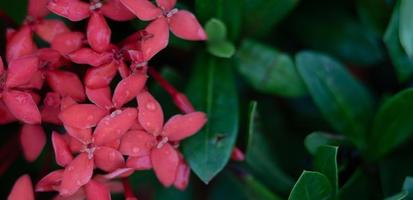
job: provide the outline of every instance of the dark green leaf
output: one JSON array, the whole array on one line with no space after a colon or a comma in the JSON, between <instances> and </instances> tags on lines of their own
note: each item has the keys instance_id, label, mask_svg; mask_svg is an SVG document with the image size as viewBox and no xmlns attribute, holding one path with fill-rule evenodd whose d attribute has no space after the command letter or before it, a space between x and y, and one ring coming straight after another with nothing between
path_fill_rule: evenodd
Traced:
<instances>
[{"instance_id":1,"label":"dark green leaf","mask_svg":"<svg viewBox=\"0 0 413 200\"><path fill-rule=\"evenodd\" d=\"M235 47L231 42L224 40L225 41L213 42L208 42L208 49L207 47L208 52L215 56L223 58L229 58L233 56L235 52Z\"/></svg>"},{"instance_id":2,"label":"dark green leaf","mask_svg":"<svg viewBox=\"0 0 413 200\"><path fill-rule=\"evenodd\" d=\"M213 42L225 40L227 35L227 30L226 26L221 20L214 18L212 18L206 23L205 28L206 33L207 31L208 38L208 42Z\"/></svg>"},{"instance_id":3,"label":"dark green leaf","mask_svg":"<svg viewBox=\"0 0 413 200\"><path fill-rule=\"evenodd\" d=\"M296 183L288 199L289 200L328 200L333 198L333 190L328 178L324 175L318 172L304 171L299 178Z\"/></svg>"},{"instance_id":4,"label":"dark green leaf","mask_svg":"<svg viewBox=\"0 0 413 200\"><path fill-rule=\"evenodd\" d=\"M21 0L17 1L0 1L0 10L3 11L15 21L16 23L21 24L23 21L27 14L27 0Z\"/></svg>"},{"instance_id":5,"label":"dark green leaf","mask_svg":"<svg viewBox=\"0 0 413 200\"><path fill-rule=\"evenodd\" d=\"M315 155L314 162L314 169L319 172L325 175L329 180L333 188L333 195L336 195L338 191L338 176L337 157L338 147L334 146L324 145L318 148Z\"/></svg>"},{"instance_id":6,"label":"dark green leaf","mask_svg":"<svg viewBox=\"0 0 413 200\"><path fill-rule=\"evenodd\" d=\"M313 155L317 152L318 148L324 145L334 145L336 146L342 143L343 142L343 138L339 136L329 134L322 132L314 132L310 134L305 138L304 143L308 151Z\"/></svg>"},{"instance_id":7,"label":"dark green leaf","mask_svg":"<svg viewBox=\"0 0 413 200\"><path fill-rule=\"evenodd\" d=\"M407 200L413 200L413 177L406 177L406 178L403 184L403 188L402 189L407 192L406 199Z\"/></svg>"},{"instance_id":8,"label":"dark green leaf","mask_svg":"<svg viewBox=\"0 0 413 200\"><path fill-rule=\"evenodd\" d=\"M268 146L268 140L265 139L260 131L259 126L257 118L258 118L256 111L257 107L257 103L253 101L250 105L248 115L248 142L246 156L246 161L248 165L255 174L262 180L269 179L274 186L279 192L284 193L290 190L293 184L293 180L281 170L277 163L274 159L274 157L270 150L270 146Z\"/></svg>"},{"instance_id":9,"label":"dark green leaf","mask_svg":"<svg viewBox=\"0 0 413 200\"><path fill-rule=\"evenodd\" d=\"M341 133L347 136L353 143L362 148L365 142L367 129L371 119L373 102L369 92L362 84L352 77L346 69L340 63L325 55L313 52L302 52L296 55L296 62L298 70L306 85L312 98L317 106L331 126Z\"/></svg>"},{"instance_id":10,"label":"dark green leaf","mask_svg":"<svg viewBox=\"0 0 413 200\"><path fill-rule=\"evenodd\" d=\"M235 0L196 0L195 2L196 12L196 16L200 19L201 23L206 23L209 19L213 18L217 18L223 21L227 25L228 31L228 38L232 41L237 40L240 35L242 16L243 1Z\"/></svg>"},{"instance_id":11,"label":"dark green leaf","mask_svg":"<svg viewBox=\"0 0 413 200\"><path fill-rule=\"evenodd\" d=\"M252 176L250 175L248 175L244 177L243 178L245 186L244 188L246 193L250 200L260 199L267 200L283 200L272 192L267 187L257 180Z\"/></svg>"},{"instance_id":12,"label":"dark green leaf","mask_svg":"<svg viewBox=\"0 0 413 200\"><path fill-rule=\"evenodd\" d=\"M245 3L245 30L249 35L256 36L263 36L267 34L271 31L273 27L288 15L295 7L298 4L299 0L242 0L246 2Z\"/></svg>"},{"instance_id":13,"label":"dark green leaf","mask_svg":"<svg viewBox=\"0 0 413 200\"><path fill-rule=\"evenodd\" d=\"M403 191L390 197L385 198L384 200L406 200L406 198L408 194L408 193L407 191Z\"/></svg>"},{"instance_id":14,"label":"dark green leaf","mask_svg":"<svg viewBox=\"0 0 413 200\"><path fill-rule=\"evenodd\" d=\"M408 57L400 43L399 34L399 5L397 4L394 9L391 19L384 36L384 40L392 62L395 68L399 81L403 82L408 80L413 74L413 61Z\"/></svg>"},{"instance_id":15,"label":"dark green leaf","mask_svg":"<svg viewBox=\"0 0 413 200\"><path fill-rule=\"evenodd\" d=\"M371 142L369 155L375 158L382 156L389 152L410 137L413 132L413 115L410 113L413 108L413 89L407 89L400 92L389 99L381 106L375 118L373 126L373 132L370 139Z\"/></svg>"},{"instance_id":16,"label":"dark green leaf","mask_svg":"<svg viewBox=\"0 0 413 200\"><path fill-rule=\"evenodd\" d=\"M309 2L307 3L313 5L303 6L304 10L298 10L292 20L289 24L292 28L297 40L301 41L305 45L318 51L325 52L348 62L360 65L369 65L376 64L383 60L385 54L379 37L362 24L357 21L347 10L344 10L344 6L340 4L331 6L332 3L317 3Z\"/></svg>"},{"instance_id":17,"label":"dark green leaf","mask_svg":"<svg viewBox=\"0 0 413 200\"><path fill-rule=\"evenodd\" d=\"M399 30L400 42L408 56L411 58L413 57L413 36L412 38L413 32L413 11L412 13L413 7L413 1L409 0L401 0L400 3L400 20L399 18L400 25Z\"/></svg>"},{"instance_id":18,"label":"dark green leaf","mask_svg":"<svg viewBox=\"0 0 413 200\"><path fill-rule=\"evenodd\" d=\"M231 60L225 59L220 59L203 54L197 61L195 68L188 86L187 95L196 108L207 113L209 122L206 125L199 133L183 142L183 151L193 171L207 184L216 174L222 170L228 161L234 145L238 131L239 116L238 96L236 91L232 68L232 64Z\"/></svg>"},{"instance_id":19,"label":"dark green leaf","mask_svg":"<svg viewBox=\"0 0 413 200\"><path fill-rule=\"evenodd\" d=\"M358 0L357 2L356 0L358 16L359 15L361 20L368 28L372 30L378 35L382 35L386 27L386 24L388 21L390 11L390 7L388 2L385 1L387 0Z\"/></svg>"},{"instance_id":20,"label":"dark green leaf","mask_svg":"<svg viewBox=\"0 0 413 200\"><path fill-rule=\"evenodd\" d=\"M379 198L378 197L380 192L376 190L375 185L376 187L374 180L370 177L365 172L360 170L356 170L351 176L349 180L341 187L339 194L339 198L340 200L369 199L381 199Z\"/></svg>"},{"instance_id":21,"label":"dark green leaf","mask_svg":"<svg viewBox=\"0 0 413 200\"><path fill-rule=\"evenodd\" d=\"M295 97L304 95L306 91L304 84L299 76L292 60L289 55L276 51L276 50L251 40L245 40L242 44L237 54L238 64L238 69L243 76L255 89L266 93L279 95L289 97Z\"/></svg>"}]
</instances>

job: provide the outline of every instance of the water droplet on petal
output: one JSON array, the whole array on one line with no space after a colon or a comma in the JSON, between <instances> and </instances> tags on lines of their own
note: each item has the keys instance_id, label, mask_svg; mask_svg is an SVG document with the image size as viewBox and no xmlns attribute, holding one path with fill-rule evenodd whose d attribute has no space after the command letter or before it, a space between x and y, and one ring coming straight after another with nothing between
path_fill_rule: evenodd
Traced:
<instances>
[{"instance_id":1,"label":"water droplet on petal","mask_svg":"<svg viewBox=\"0 0 413 200\"><path fill-rule=\"evenodd\" d=\"M146 108L151 111L155 111L157 108L155 103L153 102L149 102L146 104Z\"/></svg>"}]
</instances>

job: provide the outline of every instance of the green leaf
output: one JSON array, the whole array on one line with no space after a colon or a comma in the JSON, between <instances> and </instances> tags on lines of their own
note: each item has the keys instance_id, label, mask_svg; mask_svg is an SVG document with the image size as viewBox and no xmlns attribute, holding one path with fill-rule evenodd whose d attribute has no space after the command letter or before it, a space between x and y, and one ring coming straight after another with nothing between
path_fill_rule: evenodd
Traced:
<instances>
[{"instance_id":1,"label":"green leaf","mask_svg":"<svg viewBox=\"0 0 413 200\"><path fill-rule=\"evenodd\" d=\"M385 198L384 200L406 200L406 198L408 194L408 193L407 191L403 191L390 197Z\"/></svg>"},{"instance_id":2,"label":"green leaf","mask_svg":"<svg viewBox=\"0 0 413 200\"><path fill-rule=\"evenodd\" d=\"M252 200L258 199L269 200L281 200L283 199L276 195L264 185L253 177L254 176L249 175L245 175L247 176L243 177L244 185L245 185L244 189L247 194L248 198Z\"/></svg>"},{"instance_id":3,"label":"green leaf","mask_svg":"<svg viewBox=\"0 0 413 200\"><path fill-rule=\"evenodd\" d=\"M413 177L406 177L404 183L403 182L403 187L402 189L407 192L406 199L407 200L413 200Z\"/></svg>"},{"instance_id":4,"label":"green leaf","mask_svg":"<svg viewBox=\"0 0 413 200\"><path fill-rule=\"evenodd\" d=\"M306 93L306 89L301 79L298 74L293 62L289 55L276 51L276 50L251 40L245 40L242 44L237 54L238 64L238 69L242 76L257 90L266 93L279 95L287 97L295 97L304 95Z\"/></svg>"},{"instance_id":5,"label":"green leaf","mask_svg":"<svg viewBox=\"0 0 413 200\"><path fill-rule=\"evenodd\" d=\"M285 193L289 191L293 185L293 180L281 170L273 156L270 150L270 146L268 144L268 140L265 139L263 135L260 131L259 123L257 113L257 102L251 102L249 107L248 118L248 141L246 155L246 161L249 167L260 180L270 180L278 192Z\"/></svg>"},{"instance_id":6,"label":"green leaf","mask_svg":"<svg viewBox=\"0 0 413 200\"><path fill-rule=\"evenodd\" d=\"M310 134L305 138L304 143L308 151L313 155L315 155L319 147L323 146L324 145L332 145L337 146L342 143L344 139L342 137L335 135L328 134L323 132L314 132Z\"/></svg>"},{"instance_id":7,"label":"green leaf","mask_svg":"<svg viewBox=\"0 0 413 200\"><path fill-rule=\"evenodd\" d=\"M386 27L386 24L388 21L390 11L390 7L386 1L387 0L357 0L356 3L357 12L363 24L364 24L369 27L368 28L372 30L378 35L382 35Z\"/></svg>"},{"instance_id":8,"label":"green leaf","mask_svg":"<svg viewBox=\"0 0 413 200\"><path fill-rule=\"evenodd\" d=\"M277 24L283 19L295 8L299 1L300 0L243 0L245 3L245 9L244 13L245 23L245 30L248 35L257 36L258 37L267 35L273 28Z\"/></svg>"},{"instance_id":9,"label":"green leaf","mask_svg":"<svg viewBox=\"0 0 413 200\"><path fill-rule=\"evenodd\" d=\"M205 27L206 32L208 36L208 42L212 42L225 40L227 35L227 29L225 25L221 20L215 18L211 18L206 24Z\"/></svg>"},{"instance_id":10,"label":"green leaf","mask_svg":"<svg viewBox=\"0 0 413 200\"><path fill-rule=\"evenodd\" d=\"M240 35L241 31L242 19L243 1L235 0L196 0L195 3L196 17L200 20L202 24L206 23L209 19L214 18L221 20L227 25L228 31L228 38L232 41L237 40Z\"/></svg>"},{"instance_id":11,"label":"green leaf","mask_svg":"<svg viewBox=\"0 0 413 200\"><path fill-rule=\"evenodd\" d=\"M395 68L398 78L400 82L404 82L408 80L413 74L413 60L408 57L400 43L399 34L399 3L394 8L394 10L391 19L386 31L383 39L385 43L390 56L392 62Z\"/></svg>"},{"instance_id":12,"label":"green leaf","mask_svg":"<svg viewBox=\"0 0 413 200\"><path fill-rule=\"evenodd\" d=\"M368 90L358 81L352 77L348 71L341 64L329 57L320 53L310 52L301 52L296 55L296 63L299 73L303 79L313 100L328 122L339 132L345 135L355 144L361 149L365 143L367 128L371 120L373 101Z\"/></svg>"},{"instance_id":13,"label":"green leaf","mask_svg":"<svg viewBox=\"0 0 413 200\"><path fill-rule=\"evenodd\" d=\"M375 118L373 126L373 131L370 139L371 143L370 148L369 155L375 158L383 156L405 141L410 137L413 132L413 115L410 113L413 108L413 89L407 89L400 92L389 99L381 106Z\"/></svg>"},{"instance_id":14,"label":"green leaf","mask_svg":"<svg viewBox=\"0 0 413 200\"><path fill-rule=\"evenodd\" d=\"M352 13L344 9L347 7L341 3L326 3L323 0L322 3L307 2L306 6L300 6L301 9L297 10L288 25L292 27L295 38L308 48L311 48L315 50L325 52L346 61L362 66L366 66L376 64L381 62L385 56L385 53L381 43L381 38L367 27L354 18Z\"/></svg>"},{"instance_id":15,"label":"green leaf","mask_svg":"<svg viewBox=\"0 0 413 200\"><path fill-rule=\"evenodd\" d=\"M318 148L314 159L314 166L315 170L325 175L329 180L333 188L333 193L334 197L337 194L338 190L338 176L337 157L338 147L334 146L324 145Z\"/></svg>"},{"instance_id":16,"label":"green leaf","mask_svg":"<svg viewBox=\"0 0 413 200\"><path fill-rule=\"evenodd\" d=\"M203 182L207 183L224 168L230 157L236 138L238 132L239 118L238 95L236 91L231 60L225 59L220 59L203 54L198 59L190 80L188 86L187 95L196 108L207 113L208 117L208 122L200 132L186 140L182 143L184 155L192 169Z\"/></svg>"},{"instance_id":17,"label":"green leaf","mask_svg":"<svg viewBox=\"0 0 413 200\"><path fill-rule=\"evenodd\" d=\"M412 13L413 7L413 1L409 0L401 0L400 3L400 20L399 18L400 25L399 30L400 42L408 56L411 58L413 57L413 36L412 38L413 32L413 11Z\"/></svg>"},{"instance_id":18,"label":"green leaf","mask_svg":"<svg viewBox=\"0 0 413 200\"><path fill-rule=\"evenodd\" d=\"M375 187L377 187L375 181L378 181L374 179L373 179L367 175L367 173L359 169L357 169L351 176L347 182L342 186L339 192L339 198L340 200L369 199L380 199L377 197L381 194L380 193Z\"/></svg>"},{"instance_id":19,"label":"green leaf","mask_svg":"<svg viewBox=\"0 0 413 200\"><path fill-rule=\"evenodd\" d=\"M0 10L3 11L14 20L17 24L21 24L24 20L27 14L27 0L22 0L18 1L0 1Z\"/></svg>"},{"instance_id":20,"label":"green leaf","mask_svg":"<svg viewBox=\"0 0 413 200\"><path fill-rule=\"evenodd\" d=\"M296 183L289 196L288 200L327 200L332 199L333 195L333 190L331 185L327 177L321 173L317 172L308 171L304 171L299 178Z\"/></svg>"},{"instance_id":21,"label":"green leaf","mask_svg":"<svg viewBox=\"0 0 413 200\"><path fill-rule=\"evenodd\" d=\"M233 56L235 52L235 47L231 42L224 40L225 41L213 42L208 42L208 49L207 47L208 52L215 56L223 58L229 58Z\"/></svg>"}]
</instances>

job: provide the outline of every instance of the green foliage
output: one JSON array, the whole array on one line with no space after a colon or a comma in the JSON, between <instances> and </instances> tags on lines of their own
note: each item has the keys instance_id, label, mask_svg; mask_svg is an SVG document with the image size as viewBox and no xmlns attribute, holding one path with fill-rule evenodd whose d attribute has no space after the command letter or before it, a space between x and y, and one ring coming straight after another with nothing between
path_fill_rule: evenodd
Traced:
<instances>
[{"instance_id":1,"label":"green foliage","mask_svg":"<svg viewBox=\"0 0 413 200\"><path fill-rule=\"evenodd\" d=\"M224 58L228 58L232 57L235 52L235 48L234 44L227 40L227 29L224 23L218 19L212 18L213 19L209 20L205 26L205 30L206 30L208 36L207 47L208 52L215 56Z\"/></svg>"},{"instance_id":2,"label":"green foliage","mask_svg":"<svg viewBox=\"0 0 413 200\"><path fill-rule=\"evenodd\" d=\"M238 64L237 67L242 76L257 90L265 93L279 95L287 97L294 97L306 95L306 89L301 79L298 74L293 61L290 56L286 54L251 40L244 40L237 55Z\"/></svg>"},{"instance_id":3,"label":"green foliage","mask_svg":"<svg viewBox=\"0 0 413 200\"><path fill-rule=\"evenodd\" d=\"M319 147L326 145L338 145L341 143L343 143L343 138L340 138L340 136L333 135L321 132L314 132L310 134L305 138L304 143L308 151L313 155L315 155Z\"/></svg>"},{"instance_id":4,"label":"green foliage","mask_svg":"<svg viewBox=\"0 0 413 200\"><path fill-rule=\"evenodd\" d=\"M315 170L323 174L327 177L330 182L333 191L333 195L336 195L338 191L338 174L337 157L338 147L333 146L323 145L318 148L315 155L314 162L314 166Z\"/></svg>"},{"instance_id":5,"label":"green foliage","mask_svg":"<svg viewBox=\"0 0 413 200\"><path fill-rule=\"evenodd\" d=\"M229 160L231 152L234 146L238 131L239 119L238 95L235 86L231 60L220 59L203 54L198 59L188 85L187 93L191 101L197 109L206 112L208 116L208 123L200 132L183 143L183 152L192 169L203 182L207 183L222 170Z\"/></svg>"},{"instance_id":6,"label":"green foliage","mask_svg":"<svg viewBox=\"0 0 413 200\"><path fill-rule=\"evenodd\" d=\"M312 52L302 52L296 55L296 63L299 73L303 79L313 100L326 119L331 125L337 131L345 135L356 145L362 149L365 144L367 130L373 111L373 101L368 90L358 81L352 77L348 71L339 63L333 59L323 54Z\"/></svg>"},{"instance_id":7,"label":"green foliage","mask_svg":"<svg viewBox=\"0 0 413 200\"><path fill-rule=\"evenodd\" d=\"M328 200L333 198L333 188L330 183L327 177L321 173L318 172L304 171L300 177L292 190L288 200Z\"/></svg>"}]
</instances>

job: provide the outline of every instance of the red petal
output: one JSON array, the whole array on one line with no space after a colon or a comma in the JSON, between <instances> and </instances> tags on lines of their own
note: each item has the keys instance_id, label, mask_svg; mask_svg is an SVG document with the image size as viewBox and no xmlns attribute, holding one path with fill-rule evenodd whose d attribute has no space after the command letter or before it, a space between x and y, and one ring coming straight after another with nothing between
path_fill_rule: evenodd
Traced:
<instances>
[{"instance_id":1,"label":"red petal","mask_svg":"<svg viewBox=\"0 0 413 200\"><path fill-rule=\"evenodd\" d=\"M130 176L134 171L134 169L130 168L119 168L112 172L104 175L103 178L108 179L121 178Z\"/></svg>"},{"instance_id":2,"label":"red petal","mask_svg":"<svg viewBox=\"0 0 413 200\"><path fill-rule=\"evenodd\" d=\"M57 20L41 20L40 23L36 24L35 29L35 31L39 36L41 38L47 42L49 43L58 35L65 32L69 32L70 31L63 21Z\"/></svg>"},{"instance_id":3,"label":"red petal","mask_svg":"<svg viewBox=\"0 0 413 200\"><path fill-rule=\"evenodd\" d=\"M3 99L10 112L18 119L28 124L39 124L41 121L41 115L37 107L37 106L32 97L29 93L14 90L10 90L3 93Z\"/></svg>"},{"instance_id":4,"label":"red petal","mask_svg":"<svg viewBox=\"0 0 413 200\"><path fill-rule=\"evenodd\" d=\"M63 174L64 170L57 170L50 173L44 177L36 184L35 191L38 192L43 192L52 191L56 190L62 179Z\"/></svg>"},{"instance_id":5,"label":"red petal","mask_svg":"<svg viewBox=\"0 0 413 200\"><path fill-rule=\"evenodd\" d=\"M176 174L178 169L179 161L179 156L177 151L168 143L167 143L160 148L154 148L151 152L151 159L153 168L158 179L165 187L169 187L170 186L174 183Z\"/></svg>"},{"instance_id":6,"label":"red petal","mask_svg":"<svg viewBox=\"0 0 413 200\"><path fill-rule=\"evenodd\" d=\"M204 30L197 20L193 14L187 11L181 10L176 13L170 17L170 21L169 22L171 30L177 37L188 40L206 40L207 36Z\"/></svg>"},{"instance_id":7,"label":"red petal","mask_svg":"<svg viewBox=\"0 0 413 200\"><path fill-rule=\"evenodd\" d=\"M141 93L141 91L145 85L148 76L142 73L135 73L133 74L132 74L128 77L120 81L115 89L113 97L113 102L115 107L119 108L123 106L126 103L130 101L137 96L140 91Z\"/></svg>"},{"instance_id":8,"label":"red petal","mask_svg":"<svg viewBox=\"0 0 413 200\"><path fill-rule=\"evenodd\" d=\"M163 133L162 134L167 137L171 141L179 141L188 137L196 133L204 126L207 121L207 118L204 112L193 112L188 114L182 115L179 114L174 116L168 120L164 127Z\"/></svg>"},{"instance_id":9,"label":"red petal","mask_svg":"<svg viewBox=\"0 0 413 200\"><path fill-rule=\"evenodd\" d=\"M114 107L113 106L111 99L111 92L109 87L105 87L96 89L91 89L87 87L86 88L86 94L89 100L96 105L104 109L108 110Z\"/></svg>"},{"instance_id":10,"label":"red petal","mask_svg":"<svg viewBox=\"0 0 413 200\"><path fill-rule=\"evenodd\" d=\"M47 7L52 12L56 14L66 18L72 21L80 21L88 17L90 14L89 4L86 3L79 0L50 0Z\"/></svg>"},{"instance_id":11,"label":"red petal","mask_svg":"<svg viewBox=\"0 0 413 200\"><path fill-rule=\"evenodd\" d=\"M178 167L174 184L174 186L180 190L185 190L188 185L189 181L190 173L190 169L186 162L185 161L181 159L181 161Z\"/></svg>"},{"instance_id":12,"label":"red petal","mask_svg":"<svg viewBox=\"0 0 413 200\"><path fill-rule=\"evenodd\" d=\"M6 58L9 62L14 59L27 55L33 54L36 50L37 48L35 44L32 39L32 32L30 27L28 26L23 26L19 31L13 34L13 35L7 43L6 52Z\"/></svg>"},{"instance_id":13,"label":"red petal","mask_svg":"<svg viewBox=\"0 0 413 200\"><path fill-rule=\"evenodd\" d=\"M61 122L59 118L58 119L58 115L60 112L60 95L57 93L52 92L48 92L46 95L46 96L43 101L43 105L44 104L41 110L42 120L44 122L46 122L56 124L61 124Z\"/></svg>"},{"instance_id":14,"label":"red petal","mask_svg":"<svg viewBox=\"0 0 413 200\"><path fill-rule=\"evenodd\" d=\"M80 32L66 32L58 35L57 34L51 42L51 47L59 52L63 55L66 55L75 51L81 48L82 47L84 35Z\"/></svg>"},{"instance_id":15,"label":"red petal","mask_svg":"<svg viewBox=\"0 0 413 200\"><path fill-rule=\"evenodd\" d=\"M20 140L25 158L27 161L32 162L37 159L46 143L46 137L44 132L41 126L37 125L32 125L24 124L22 127L21 131Z\"/></svg>"},{"instance_id":16,"label":"red petal","mask_svg":"<svg viewBox=\"0 0 413 200\"><path fill-rule=\"evenodd\" d=\"M96 181L92 180L90 180L88 184L85 185L85 190L87 199L90 200L110 200L111 198L110 193L107 187L104 185Z\"/></svg>"},{"instance_id":17,"label":"red petal","mask_svg":"<svg viewBox=\"0 0 413 200\"><path fill-rule=\"evenodd\" d=\"M162 14L162 11L149 1L147 0L120 0L123 5L127 8L140 19L144 21L148 21L154 19Z\"/></svg>"},{"instance_id":18,"label":"red petal","mask_svg":"<svg viewBox=\"0 0 413 200\"><path fill-rule=\"evenodd\" d=\"M40 90L42 88L44 80L44 76L42 71L39 70L35 72L29 80L29 82L25 84L18 87L18 88L23 89L36 89Z\"/></svg>"},{"instance_id":19,"label":"red petal","mask_svg":"<svg viewBox=\"0 0 413 200\"><path fill-rule=\"evenodd\" d=\"M111 62L113 58L111 53L106 52L102 53L98 53L88 48L82 48L68 55L69 59L73 62L79 64L87 64L96 67Z\"/></svg>"},{"instance_id":20,"label":"red petal","mask_svg":"<svg viewBox=\"0 0 413 200\"><path fill-rule=\"evenodd\" d=\"M147 38L143 40L141 46L143 54L144 60L148 61L156 54L167 46L169 38L169 30L167 22L165 18L164 17L160 17L154 21L149 24L145 29L148 35L149 33L148 38Z\"/></svg>"},{"instance_id":21,"label":"red petal","mask_svg":"<svg viewBox=\"0 0 413 200\"><path fill-rule=\"evenodd\" d=\"M73 105L75 105L78 103L74 100L72 99L74 98L68 97L62 97L61 104L61 110L64 110Z\"/></svg>"},{"instance_id":22,"label":"red petal","mask_svg":"<svg viewBox=\"0 0 413 200\"><path fill-rule=\"evenodd\" d=\"M94 127L106 114L106 110L102 109L95 105L91 104L78 104L69 107L61 112L59 116L59 117L65 125L71 126L75 128L85 129Z\"/></svg>"},{"instance_id":23,"label":"red petal","mask_svg":"<svg viewBox=\"0 0 413 200\"><path fill-rule=\"evenodd\" d=\"M149 155L150 152L156 143L156 139L151 135L143 131L129 131L122 137L121 144L119 150L124 155L140 157L142 156Z\"/></svg>"},{"instance_id":24,"label":"red petal","mask_svg":"<svg viewBox=\"0 0 413 200\"><path fill-rule=\"evenodd\" d=\"M87 154L85 153L81 153L66 167L63 173L62 182L60 188L60 195L64 196L68 196L73 194L81 187L89 182L93 174L93 172L94 164L93 159L89 159Z\"/></svg>"},{"instance_id":25,"label":"red petal","mask_svg":"<svg viewBox=\"0 0 413 200\"><path fill-rule=\"evenodd\" d=\"M137 117L135 121L134 119L134 122L130 129L131 130L141 131L145 131L145 129L141 126L138 118Z\"/></svg>"},{"instance_id":26,"label":"red petal","mask_svg":"<svg viewBox=\"0 0 413 200\"><path fill-rule=\"evenodd\" d=\"M157 100L149 93L149 92L146 91L139 93L137 97L138 107L138 118L141 125L147 132L151 134L156 136L160 134L162 130L163 126L163 112L161 107Z\"/></svg>"},{"instance_id":27,"label":"red petal","mask_svg":"<svg viewBox=\"0 0 413 200\"><path fill-rule=\"evenodd\" d=\"M87 28L87 38L90 45L94 50L98 52L102 52L106 51L109 47L111 35L111 31L104 17L100 14L96 12L93 12L90 19L89 20Z\"/></svg>"},{"instance_id":28,"label":"red petal","mask_svg":"<svg viewBox=\"0 0 413 200\"><path fill-rule=\"evenodd\" d=\"M168 11L172 10L175 6L176 2L176 0L156 0L157 5L163 9L163 10Z\"/></svg>"},{"instance_id":29,"label":"red petal","mask_svg":"<svg viewBox=\"0 0 413 200\"><path fill-rule=\"evenodd\" d=\"M37 51L35 55L38 56L42 64L47 66L47 68L54 69L56 69L60 67L65 64L66 60L61 56L60 52L54 49L50 48L42 48Z\"/></svg>"},{"instance_id":30,"label":"red petal","mask_svg":"<svg viewBox=\"0 0 413 200\"><path fill-rule=\"evenodd\" d=\"M85 76L85 83L87 87L94 89L99 88L106 87L109 85L113 78L116 74L116 70L117 70L115 62L111 62L102 66L94 68L88 69Z\"/></svg>"},{"instance_id":31,"label":"red petal","mask_svg":"<svg viewBox=\"0 0 413 200\"><path fill-rule=\"evenodd\" d=\"M99 147L95 150L94 155L95 166L102 170L109 172L111 172L121 167L125 164L123 156L120 152L114 149L107 147Z\"/></svg>"},{"instance_id":32,"label":"red petal","mask_svg":"<svg viewBox=\"0 0 413 200\"><path fill-rule=\"evenodd\" d=\"M53 132L52 135L52 142L55 155L56 163L60 166L64 167L72 161L73 159L71 152L68 145L64 139L59 133L55 132Z\"/></svg>"},{"instance_id":33,"label":"red petal","mask_svg":"<svg viewBox=\"0 0 413 200\"><path fill-rule=\"evenodd\" d=\"M16 119L13 114L12 114L2 100L1 102L0 100L0 125L6 124L16 121Z\"/></svg>"},{"instance_id":34,"label":"red petal","mask_svg":"<svg viewBox=\"0 0 413 200\"><path fill-rule=\"evenodd\" d=\"M29 0L28 3L28 15L36 19L45 17L49 12L49 11L47 8L47 4L49 0Z\"/></svg>"},{"instance_id":35,"label":"red petal","mask_svg":"<svg viewBox=\"0 0 413 200\"><path fill-rule=\"evenodd\" d=\"M68 137L70 149L72 152L73 153L79 153L85 150L86 144L84 144L79 140L73 137Z\"/></svg>"},{"instance_id":36,"label":"red petal","mask_svg":"<svg viewBox=\"0 0 413 200\"><path fill-rule=\"evenodd\" d=\"M6 83L6 87L10 88L15 87L21 86L28 83L33 76L38 70L39 64L39 59L35 56L26 56L10 61L9 64L8 73Z\"/></svg>"},{"instance_id":37,"label":"red petal","mask_svg":"<svg viewBox=\"0 0 413 200\"><path fill-rule=\"evenodd\" d=\"M1 57L0 58L0 75L2 75L5 70L3 61Z\"/></svg>"},{"instance_id":38,"label":"red petal","mask_svg":"<svg viewBox=\"0 0 413 200\"><path fill-rule=\"evenodd\" d=\"M34 200L34 195L32 183L30 177L26 174L22 176L15 182L15 183L8 197L8 200Z\"/></svg>"},{"instance_id":39,"label":"red petal","mask_svg":"<svg viewBox=\"0 0 413 200\"><path fill-rule=\"evenodd\" d=\"M113 112L109 115L102 119L97 126L94 133L95 144L100 145L106 144L121 138L129 129L132 125L137 116L137 110L134 108L127 108L123 110L117 110Z\"/></svg>"},{"instance_id":40,"label":"red petal","mask_svg":"<svg viewBox=\"0 0 413 200\"><path fill-rule=\"evenodd\" d=\"M58 93L62 96L69 96L78 101L83 101L85 98L85 92L83 88L83 86L77 75L74 73L66 71L50 70L47 73L47 81L49 85L54 91Z\"/></svg>"},{"instance_id":41,"label":"red petal","mask_svg":"<svg viewBox=\"0 0 413 200\"><path fill-rule=\"evenodd\" d=\"M134 14L129 11L120 1L121 0L110 0L106 1L104 6L101 8L102 14L109 18L116 21L125 21L133 19L135 17Z\"/></svg>"},{"instance_id":42,"label":"red petal","mask_svg":"<svg viewBox=\"0 0 413 200\"><path fill-rule=\"evenodd\" d=\"M132 156L127 159L126 166L132 168L136 170L148 170L152 168L152 165L149 154L145 156L137 157L132 157Z\"/></svg>"},{"instance_id":43,"label":"red petal","mask_svg":"<svg viewBox=\"0 0 413 200\"><path fill-rule=\"evenodd\" d=\"M83 144L86 145L92 142L92 129L90 128L82 129L71 127L66 125L64 126L66 130L69 135L76 139Z\"/></svg>"},{"instance_id":44,"label":"red petal","mask_svg":"<svg viewBox=\"0 0 413 200\"><path fill-rule=\"evenodd\" d=\"M123 79L129 76L130 75L130 71L128 66L124 63L126 62L121 61L119 62L118 71L119 73L122 78Z\"/></svg>"},{"instance_id":45,"label":"red petal","mask_svg":"<svg viewBox=\"0 0 413 200\"><path fill-rule=\"evenodd\" d=\"M234 148L231 154L231 159L235 161L241 161L245 160L245 156L244 154L239 148L235 147Z\"/></svg>"}]
</instances>

